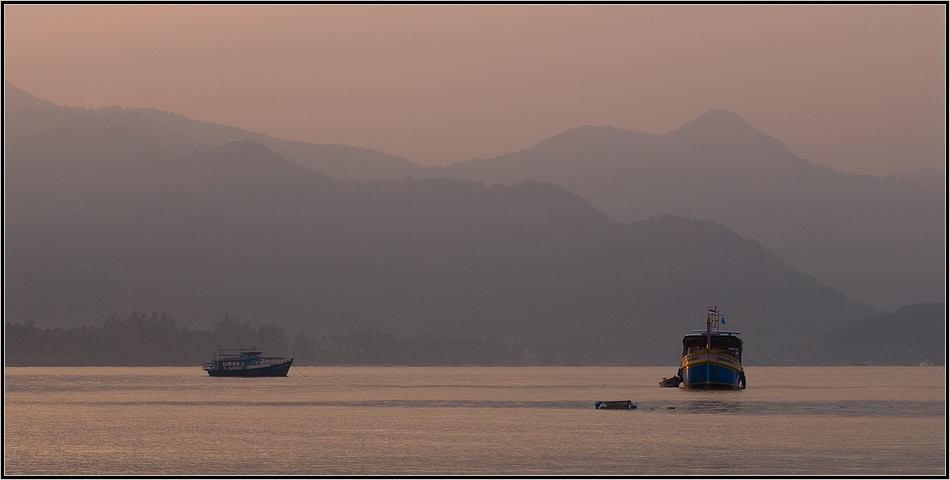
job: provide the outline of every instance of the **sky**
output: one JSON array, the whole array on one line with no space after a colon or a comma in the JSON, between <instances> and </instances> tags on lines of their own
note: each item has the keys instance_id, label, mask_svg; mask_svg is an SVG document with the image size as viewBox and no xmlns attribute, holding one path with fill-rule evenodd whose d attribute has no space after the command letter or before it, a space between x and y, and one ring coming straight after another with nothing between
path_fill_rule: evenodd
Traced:
<instances>
[{"instance_id":1,"label":"sky","mask_svg":"<svg viewBox=\"0 0 950 480\"><path fill-rule=\"evenodd\" d=\"M777 138L799 157L843 171L881 175L927 167L946 169L947 5L529 5L146 5L4 5L4 79L18 88L61 105L150 107L210 122L236 126L279 138L371 148L424 165L441 165L522 150L563 131L583 125L606 125L655 134L671 132L714 107L733 111L762 132Z\"/></svg>"}]
</instances>

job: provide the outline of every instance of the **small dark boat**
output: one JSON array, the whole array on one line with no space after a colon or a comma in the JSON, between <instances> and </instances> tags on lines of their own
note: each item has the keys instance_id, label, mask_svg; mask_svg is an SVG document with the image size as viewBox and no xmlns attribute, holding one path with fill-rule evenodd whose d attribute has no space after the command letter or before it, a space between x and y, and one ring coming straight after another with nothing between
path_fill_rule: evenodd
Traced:
<instances>
[{"instance_id":1,"label":"small dark boat","mask_svg":"<svg viewBox=\"0 0 950 480\"><path fill-rule=\"evenodd\" d=\"M679 372L677 375L669 378L664 378L659 383L661 387L677 387L681 384L682 380Z\"/></svg>"},{"instance_id":2,"label":"small dark boat","mask_svg":"<svg viewBox=\"0 0 950 480\"><path fill-rule=\"evenodd\" d=\"M261 357L262 352L253 347L252 349L224 349L216 350L211 362L204 364L202 368L211 376L262 377L286 377L294 359L287 360L282 357Z\"/></svg>"},{"instance_id":3,"label":"small dark boat","mask_svg":"<svg viewBox=\"0 0 950 480\"><path fill-rule=\"evenodd\" d=\"M625 401L601 401L595 402L595 409L611 409L630 410L638 408L638 403L627 400Z\"/></svg>"}]
</instances>

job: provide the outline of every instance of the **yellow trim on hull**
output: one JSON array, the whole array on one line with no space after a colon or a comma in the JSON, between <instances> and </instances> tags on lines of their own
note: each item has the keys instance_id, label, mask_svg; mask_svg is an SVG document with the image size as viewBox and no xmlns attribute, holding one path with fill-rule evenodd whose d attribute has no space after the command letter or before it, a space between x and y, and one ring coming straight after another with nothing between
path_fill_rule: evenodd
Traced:
<instances>
[{"instance_id":1,"label":"yellow trim on hull","mask_svg":"<svg viewBox=\"0 0 950 480\"><path fill-rule=\"evenodd\" d=\"M725 354L717 352L710 352L708 349L703 351L695 352L684 356L681 362L681 368L693 368L708 364L712 364L732 370L737 373L742 373L741 363L735 358ZM736 363L735 364L727 363L711 359L710 355L714 357L718 356ZM701 356L706 356L706 358L698 359Z\"/></svg>"}]
</instances>

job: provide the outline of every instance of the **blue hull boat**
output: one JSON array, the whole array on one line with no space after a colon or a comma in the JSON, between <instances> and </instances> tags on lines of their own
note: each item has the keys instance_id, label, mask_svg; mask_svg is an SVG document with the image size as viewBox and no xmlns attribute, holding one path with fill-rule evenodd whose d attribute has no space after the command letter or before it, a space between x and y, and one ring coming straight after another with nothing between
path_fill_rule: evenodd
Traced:
<instances>
[{"instance_id":1,"label":"blue hull boat","mask_svg":"<svg viewBox=\"0 0 950 480\"><path fill-rule=\"evenodd\" d=\"M683 356L678 375L684 387L695 389L738 389L746 387L746 380L741 362L743 342L738 336L740 332L719 330L719 325L724 322L716 306L709 309L706 322L706 330L695 330L693 334L686 335L683 340Z\"/></svg>"},{"instance_id":2,"label":"blue hull boat","mask_svg":"<svg viewBox=\"0 0 950 480\"><path fill-rule=\"evenodd\" d=\"M703 351L683 358L681 365L682 384L687 388L720 389L735 389L744 387L744 373L735 358L725 356L713 351Z\"/></svg>"}]
</instances>

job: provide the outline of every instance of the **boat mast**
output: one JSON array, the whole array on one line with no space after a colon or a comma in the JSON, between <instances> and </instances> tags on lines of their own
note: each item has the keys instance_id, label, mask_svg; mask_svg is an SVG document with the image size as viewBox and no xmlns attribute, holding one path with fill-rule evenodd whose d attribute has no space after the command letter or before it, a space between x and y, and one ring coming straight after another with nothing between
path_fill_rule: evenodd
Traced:
<instances>
[{"instance_id":1,"label":"boat mast","mask_svg":"<svg viewBox=\"0 0 950 480\"><path fill-rule=\"evenodd\" d=\"M718 313L717 306L714 305L714 308L709 309L707 317L706 328L706 338L707 342L706 347L706 351L711 350L711 330L712 320L713 316Z\"/></svg>"}]
</instances>

